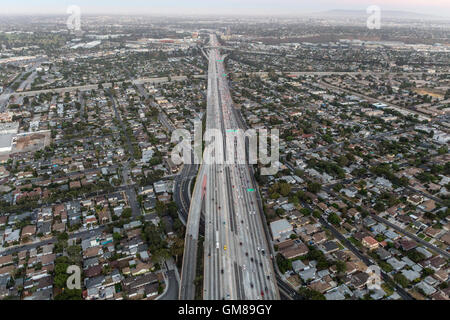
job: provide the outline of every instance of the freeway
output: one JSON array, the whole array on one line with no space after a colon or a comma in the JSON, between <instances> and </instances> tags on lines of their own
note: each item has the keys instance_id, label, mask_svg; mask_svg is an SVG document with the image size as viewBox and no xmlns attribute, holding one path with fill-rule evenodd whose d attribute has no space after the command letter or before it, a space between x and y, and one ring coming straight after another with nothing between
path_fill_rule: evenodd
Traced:
<instances>
[{"instance_id":1,"label":"freeway","mask_svg":"<svg viewBox=\"0 0 450 320\"><path fill-rule=\"evenodd\" d=\"M103 88L111 88L112 83L108 82L103 83L90 84L77 86L61 87L47 89L35 90L29 91L15 92L11 90L11 95L18 96L34 96L43 93L61 93L77 91L84 91L97 90L101 84ZM145 78L139 78L131 80L132 84L141 85L145 83L163 83L171 81L183 81L188 78L185 76L171 76L170 79L167 77ZM118 81L113 84L119 85L123 83L123 81Z\"/></svg>"},{"instance_id":2,"label":"freeway","mask_svg":"<svg viewBox=\"0 0 450 320\"><path fill-rule=\"evenodd\" d=\"M206 129L217 129L223 137L216 136L213 142L207 145L204 157L194 189L188 219L180 293L180 299L193 298L195 289L192 281L195 277L197 248L195 242L198 236L198 230L201 212L205 221L203 284L203 298L207 300L228 299L236 300L243 299L280 299L266 237L264 233L260 210L257 203L255 188L248 166L245 162L245 152L238 152L238 142L223 133L240 128L234 112L223 63L223 58L217 49L213 48L208 53L209 62L208 76L207 110ZM210 40L212 45L216 48L217 39L215 35L211 35Z\"/></svg>"},{"instance_id":3,"label":"freeway","mask_svg":"<svg viewBox=\"0 0 450 320\"><path fill-rule=\"evenodd\" d=\"M37 74L36 70L46 59L40 57L26 68L15 80L11 85L4 89L4 90L0 96L0 112L4 111L9 101L10 97L15 95L17 93L12 89L12 84L20 82L17 89L23 90L31 86L32 81ZM26 79L22 80L22 77L28 73L28 72L32 72Z\"/></svg>"},{"instance_id":4,"label":"freeway","mask_svg":"<svg viewBox=\"0 0 450 320\"><path fill-rule=\"evenodd\" d=\"M181 212L182 221L186 224L187 217L188 215L191 197L191 193L190 193L192 181L193 181L197 173L198 165L194 164L184 164L184 165L180 173L175 177L174 194L174 200Z\"/></svg>"}]
</instances>

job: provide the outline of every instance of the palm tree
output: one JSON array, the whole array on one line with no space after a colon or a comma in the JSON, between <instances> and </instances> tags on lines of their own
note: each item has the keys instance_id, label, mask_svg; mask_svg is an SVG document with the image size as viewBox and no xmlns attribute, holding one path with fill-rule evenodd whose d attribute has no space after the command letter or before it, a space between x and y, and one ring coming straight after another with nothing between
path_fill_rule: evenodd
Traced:
<instances>
[{"instance_id":1,"label":"palm tree","mask_svg":"<svg viewBox=\"0 0 450 320\"><path fill-rule=\"evenodd\" d=\"M170 249L172 255L175 256L176 262L177 264L178 262L178 257L182 255L184 251L184 240L181 238L177 238L173 243Z\"/></svg>"}]
</instances>

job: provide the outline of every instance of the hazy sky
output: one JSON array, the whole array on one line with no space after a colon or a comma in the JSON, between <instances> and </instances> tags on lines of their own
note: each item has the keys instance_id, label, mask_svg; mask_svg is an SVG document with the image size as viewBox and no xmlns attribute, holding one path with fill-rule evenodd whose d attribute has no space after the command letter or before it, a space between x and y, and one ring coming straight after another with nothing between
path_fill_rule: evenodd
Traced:
<instances>
[{"instance_id":1,"label":"hazy sky","mask_svg":"<svg viewBox=\"0 0 450 320\"><path fill-rule=\"evenodd\" d=\"M312 1L308 0L120 0L0 0L0 14L19 14L23 13L30 14L65 14L68 6L73 5L79 5L82 13L92 13L154 14L168 14L172 13L199 14L297 14L335 9L364 10L371 5L377 5L383 10L394 10L409 11L418 13L433 14L450 18L450 0L316 0Z\"/></svg>"}]
</instances>

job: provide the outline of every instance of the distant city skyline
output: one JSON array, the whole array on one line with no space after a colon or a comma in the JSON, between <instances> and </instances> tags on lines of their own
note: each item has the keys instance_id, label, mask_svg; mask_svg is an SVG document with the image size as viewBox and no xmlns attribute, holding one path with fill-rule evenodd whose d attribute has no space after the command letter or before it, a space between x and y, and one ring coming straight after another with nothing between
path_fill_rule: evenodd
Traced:
<instances>
[{"instance_id":1,"label":"distant city skyline","mask_svg":"<svg viewBox=\"0 0 450 320\"><path fill-rule=\"evenodd\" d=\"M0 0L2 7L0 15L19 14L66 14L67 7L71 5L78 5L84 14L190 14L205 14L230 15L234 14L257 15L298 15L331 10L364 10L371 5L377 5L383 10L405 11L423 14L429 14L444 17L450 17L450 1L444 0L375 0L333 0L317 0L313 2L298 0L228 0L218 1L196 0L189 1L177 0L154 0L150 1L138 0L121 1L117 0L99 0L95 1L81 0L42 0L38 1L26 0L17 0L12 3L10 1Z\"/></svg>"}]
</instances>

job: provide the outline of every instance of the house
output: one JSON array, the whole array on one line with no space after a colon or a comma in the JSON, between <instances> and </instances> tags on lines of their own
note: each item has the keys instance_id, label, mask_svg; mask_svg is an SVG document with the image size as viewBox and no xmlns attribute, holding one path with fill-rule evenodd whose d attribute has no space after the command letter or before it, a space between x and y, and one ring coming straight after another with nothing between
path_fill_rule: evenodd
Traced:
<instances>
[{"instance_id":1,"label":"house","mask_svg":"<svg viewBox=\"0 0 450 320\"><path fill-rule=\"evenodd\" d=\"M426 249L422 247L419 247L415 248L415 250L422 254L426 259L428 259L432 257L432 253Z\"/></svg>"},{"instance_id":2,"label":"house","mask_svg":"<svg viewBox=\"0 0 450 320\"><path fill-rule=\"evenodd\" d=\"M54 223L52 227L52 229L53 231L63 233L65 231L66 225L67 224L60 222L62 223Z\"/></svg>"},{"instance_id":3,"label":"house","mask_svg":"<svg viewBox=\"0 0 450 320\"><path fill-rule=\"evenodd\" d=\"M134 290L140 288L142 288L147 285L152 283L156 283L158 280L157 276L153 273L145 273L147 274L137 276L135 277L129 277L124 279L123 282L123 289L129 293Z\"/></svg>"},{"instance_id":4,"label":"house","mask_svg":"<svg viewBox=\"0 0 450 320\"><path fill-rule=\"evenodd\" d=\"M310 283L308 286L311 289L317 291L321 293L324 293L333 288L334 283L328 275L325 279L318 279Z\"/></svg>"},{"instance_id":5,"label":"house","mask_svg":"<svg viewBox=\"0 0 450 320\"><path fill-rule=\"evenodd\" d=\"M336 241L328 241L323 244L323 249L324 253L329 254L339 250L339 247Z\"/></svg>"},{"instance_id":6,"label":"house","mask_svg":"<svg viewBox=\"0 0 450 320\"><path fill-rule=\"evenodd\" d=\"M345 300L346 296L353 296L353 292L344 284L343 284L339 286L335 288L334 288L326 293L324 295L327 301L328 300Z\"/></svg>"},{"instance_id":7,"label":"house","mask_svg":"<svg viewBox=\"0 0 450 320\"><path fill-rule=\"evenodd\" d=\"M423 202L423 200L424 200L422 196L413 194L407 197L407 201L412 204L412 205L417 206Z\"/></svg>"},{"instance_id":8,"label":"house","mask_svg":"<svg viewBox=\"0 0 450 320\"><path fill-rule=\"evenodd\" d=\"M445 243L446 245L450 245L450 232L447 231L440 239L440 241Z\"/></svg>"},{"instance_id":9,"label":"house","mask_svg":"<svg viewBox=\"0 0 450 320\"><path fill-rule=\"evenodd\" d=\"M139 195L147 195L154 194L154 190L152 186L145 186L141 188L139 192Z\"/></svg>"},{"instance_id":10,"label":"house","mask_svg":"<svg viewBox=\"0 0 450 320\"><path fill-rule=\"evenodd\" d=\"M348 210L347 213L349 216L355 219L359 219L361 217L360 213L357 209L353 208L352 208Z\"/></svg>"},{"instance_id":11,"label":"house","mask_svg":"<svg viewBox=\"0 0 450 320\"><path fill-rule=\"evenodd\" d=\"M390 252L381 247L378 247L376 251L376 252L380 258L382 260L386 260L390 258L392 257L390 256L392 256Z\"/></svg>"},{"instance_id":12,"label":"house","mask_svg":"<svg viewBox=\"0 0 450 320\"><path fill-rule=\"evenodd\" d=\"M157 296L159 292L159 284L157 283L150 283L152 284L148 284L144 287L145 295L148 298Z\"/></svg>"},{"instance_id":13,"label":"house","mask_svg":"<svg viewBox=\"0 0 450 320\"><path fill-rule=\"evenodd\" d=\"M407 239L400 239L398 243L404 251L408 251L413 249L417 247L417 243L411 240Z\"/></svg>"},{"instance_id":14,"label":"house","mask_svg":"<svg viewBox=\"0 0 450 320\"><path fill-rule=\"evenodd\" d=\"M109 209L106 207L103 208L103 209L98 212L98 216L99 224L103 225L104 224L109 223L111 221L110 216Z\"/></svg>"},{"instance_id":15,"label":"house","mask_svg":"<svg viewBox=\"0 0 450 320\"><path fill-rule=\"evenodd\" d=\"M154 190L155 194L164 193L168 192L166 182L164 181L158 181L153 184Z\"/></svg>"},{"instance_id":16,"label":"house","mask_svg":"<svg viewBox=\"0 0 450 320\"><path fill-rule=\"evenodd\" d=\"M390 258L386 261L386 262L392 266L396 271L398 271L404 268L406 264L405 262L401 261L400 261L394 257Z\"/></svg>"},{"instance_id":17,"label":"house","mask_svg":"<svg viewBox=\"0 0 450 320\"><path fill-rule=\"evenodd\" d=\"M278 251L287 259L292 259L297 257L306 255L309 251L307 246L304 244L299 241L301 240L291 240L293 239L279 243L278 246Z\"/></svg>"},{"instance_id":18,"label":"house","mask_svg":"<svg viewBox=\"0 0 450 320\"><path fill-rule=\"evenodd\" d=\"M295 272L297 273L303 270L308 267L300 260L295 260L293 261L292 262L292 267L294 271Z\"/></svg>"},{"instance_id":19,"label":"house","mask_svg":"<svg viewBox=\"0 0 450 320\"><path fill-rule=\"evenodd\" d=\"M424 294L428 296L434 294L437 290L428 284L424 281L422 281L415 285L415 287L421 290Z\"/></svg>"},{"instance_id":20,"label":"house","mask_svg":"<svg viewBox=\"0 0 450 320\"><path fill-rule=\"evenodd\" d=\"M287 237L293 230L293 226L285 219L281 219L270 223L270 227L272 232L273 240L278 240L282 238L287 238Z\"/></svg>"},{"instance_id":21,"label":"house","mask_svg":"<svg viewBox=\"0 0 450 320\"><path fill-rule=\"evenodd\" d=\"M448 272L445 270L441 269L436 271L435 272L433 275L438 281L443 282L447 281L448 279Z\"/></svg>"},{"instance_id":22,"label":"house","mask_svg":"<svg viewBox=\"0 0 450 320\"><path fill-rule=\"evenodd\" d=\"M431 237L434 238L440 235L442 231L441 229L436 229L430 226L429 228L428 226L428 228L424 230L425 234L426 234Z\"/></svg>"},{"instance_id":23,"label":"house","mask_svg":"<svg viewBox=\"0 0 450 320\"><path fill-rule=\"evenodd\" d=\"M421 203L418 207L424 211L429 212L433 211L436 207L435 201L431 199L429 200L427 200Z\"/></svg>"},{"instance_id":24,"label":"house","mask_svg":"<svg viewBox=\"0 0 450 320\"><path fill-rule=\"evenodd\" d=\"M350 284L353 288L357 289L361 289L365 287L369 278L369 274L365 272L359 271L358 271L351 276Z\"/></svg>"},{"instance_id":25,"label":"house","mask_svg":"<svg viewBox=\"0 0 450 320\"><path fill-rule=\"evenodd\" d=\"M4 256L0 256L0 267L3 267L13 263L14 259L13 261L13 256L11 255L6 255Z\"/></svg>"},{"instance_id":26,"label":"house","mask_svg":"<svg viewBox=\"0 0 450 320\"><path fill-rule=\"evenodd\" d=\"M171 200L171 195L168 193L166 192L160 195L158 195L158 201L165 203L169 203Z\"/></svg>"},{"instance_id":27,"label":"house","mask_svg":"<svg viewBox=\"0 0 450 320\"><path fill-rule=\"evenodd\" d=\"M8 216L0 216L0 227L2 227L6 226L8 220Z\"/></svg>"},{"instance_id":28,"label":"house","mask_svg":"<svg viewBox=\"0 0 450 320\"><path fill-rule=\"evenodd\" d=\"M373 226L377 223L374 219L369 216L368 216L363 219L363 225L368 228L372 227Z\"/></svg>"},{"instance_id":29,"label":"house","mask_svg":"<svg viewBox=\"0 0 450 320\"><path fill-rule=\"evenodd\" d=\"M51 300L53 296L53 289L51 288L47 288L49 289L46 289L34 292L32 295L25 297L24 296L24 300Z\"/></svg>"},{"instance_id":30,"label":"house","mask_svg":"<svg viewBox=\"0 0 450 320\"><path fill-rule=\"evenodd\" d=\"M412 270L402 270L401 273L406 278L411 282L421 277L420 273Z\"/></svg>"},{"instance_id":31,"label":"house","mask_svg":"<svg viewBox=\"0 0 450 320\"><path fill-rule=\"evenodd\" d=\"M95 277L101 275L102 271L102 266L100 265L96 265L91 267L86 270L83 271L84 275L86 278L90 278Z\"/></svg>"},{"instance_id":32,"label":"house","mask_svg":"<svg viewBox=\"0 0 450 320\"><path fill-rule=\"evenodd\" d=\"M32 225L28 225L22 228L21 240L24 241L24 239L29 238L35 235L36 231L36 226Z\"/></svg>"},{"instance_id":33,"label":"house","mask_svg":"<svg viewBox=\"0 0 450 320\"><path fill-rule=\"evenodd\" d=\"M318 230L319 232L319 228L317 224L307 224L307 225L303 227L304 232L308 235L311 235L317 232Z\"/></svg>"},{"instance_id":34,"label":"house","mask_svg":"<svg viewBox=\"0 0 450 320\"><path fill-rule=\"evenodd\" d=\"M314 280L316 276L316 273L317 269L313 267L311 268L310 268L303 270L299 272L299 275L304 282L307 282L311 280Z\"/></svg>"},{"instance_id":35,"label":"house","mask_svg":"<svg viewBox=\"0 0 450 320\"><path fill-rule=\"evenodd\" d=\"M446 259L445 259L438 255L437 255L432 258L428 260L431 268L436 271L444 267L447 263Z\"/></svg>"},{"instance_id":36,"label":"house","mask_svg":"<svg viewBox=\"0 0 450 320\"><path fill-rule=\"evenodd\" d=\"M327 237L325 231L320 231L322 232L315 233L312 237L312 239L315 244L320 244L326 241L327 239Z\"/></svg>"},{"instance_id":37,"label":"house","mask_svg":"<svg viewBox=\"0 0 450 320\"><path fill-rule=\"evenodd\" d=\"M20 229L17 229L13 231L10 229L6 229L5 232L4 237L5 235L4 242L5 242L9 244L19 241L20 237Z\"/></svg>"},{"instance_id":38,"label":"house","mask_svg":"<svg viewBox=\"0 0 450 320\"><path fill-rule=\"evenodd\" d=\"M379 245L378 241L374 239L374 238L370 236L367 236L363 238L361 242L362 242L362 245L366 247L370 250L374 250L378 248L379 246Z\"/></svg>"},{"instance_id":39,"label":"house","mask_svg":"<svg viewBox=\"0 0 450 320\"><path fill-rule=\"evenodd\" d=\"M52 221L45 221L37 224L37 234L42 234L45 236L51 234Z\"/></svg>"},{"instance_id":40,"label":"house","mask_svg":"<svg viewBox=\"0 0 450 320\"><path fill-rule=\"evenodd\" d=\"M88 248L84 251L83 256L84 259L88 259L99 255L104 253L101 247L99 246L96 247L92 247Z\"/></svg>"},{"instance_id":41,"label":"house","mask_svg":"<svg viewBox=\"0 0 450 320\"><path fill-rule=\"evenodd\" d=\"M152 265L147 263L139 262L133 270L131 270L131 274L134 276L135 276L147 273L148 272L152 269L153 266Z\"/></svg>"}]
</instances>

